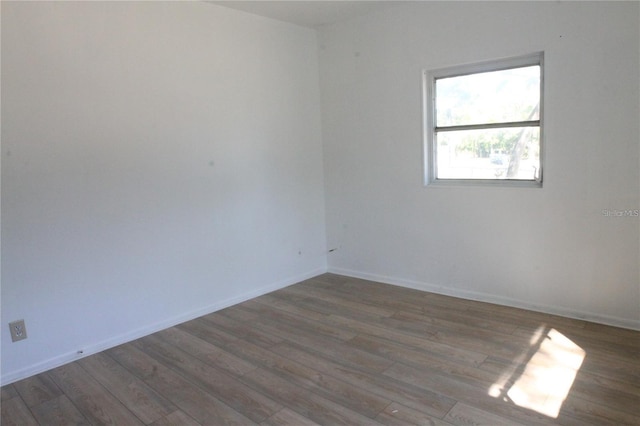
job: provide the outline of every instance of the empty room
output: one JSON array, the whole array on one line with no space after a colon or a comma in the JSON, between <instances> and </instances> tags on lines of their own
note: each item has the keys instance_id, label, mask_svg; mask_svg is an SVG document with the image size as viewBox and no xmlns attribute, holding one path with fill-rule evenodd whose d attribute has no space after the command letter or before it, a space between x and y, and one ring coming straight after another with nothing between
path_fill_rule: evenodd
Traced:
<instances>
[{"instance_id":1,"label":"empty room","mask_svg":"<svg viewBox=\"0 0 640 426\"><path fill-rule=\"evenodd\" d=\"M640 421L640 2L512 1L1 1L1 425L509 425L637 425Z\"/></svg>"}]
</instances>

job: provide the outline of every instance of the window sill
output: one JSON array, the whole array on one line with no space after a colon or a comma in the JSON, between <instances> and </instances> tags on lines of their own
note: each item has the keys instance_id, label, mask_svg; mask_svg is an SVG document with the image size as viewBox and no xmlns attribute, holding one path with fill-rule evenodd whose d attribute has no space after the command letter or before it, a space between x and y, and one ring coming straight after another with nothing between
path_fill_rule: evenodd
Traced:
<instances>
[{"instance_id":1,"label":"window sill","mask_svg":"<svg viewBox=\"0 0 640 426\"><path fill-rule=\"evenodd\" d=\"M501 180L485 179L435 179L425 183L424 187L485 187L508 188L542 188L542 181L524 180L519 180L499 179Z\"/></svg>"}]
</instances>

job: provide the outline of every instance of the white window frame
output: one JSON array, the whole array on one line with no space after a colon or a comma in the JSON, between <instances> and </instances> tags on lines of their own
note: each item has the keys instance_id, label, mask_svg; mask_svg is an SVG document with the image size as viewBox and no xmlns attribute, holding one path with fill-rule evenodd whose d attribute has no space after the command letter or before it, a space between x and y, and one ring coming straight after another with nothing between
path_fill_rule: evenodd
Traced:
<instances>
[{"instance_id":1,"label":"white window frame","mask_svg":"<svg viewBox=\"0 0 640 426\"><path fill-rule=\"evenodd\" d=\"M423 160L424 170L424 185L463 185L482 186L487 185L527 187L542 188L543 166L543 119L544 103L543 99L544 89L544 55L542 51L530 55L489 61L478 63L423 71L423 114L424 156ZM462 76L494 71L525 67L534 65L540 65L540 93L539 120L534 120L539 122L540 164L538 175L535 179L529 180L501 179L437 179L437 154L436 131L435 125L436 121L436 80L441 78ZM524 120L516 123L503 123L505 128L528 122ZM480 124L477 128L483 128ZM490 126L495 128L495 124Z\"/></svg>"}]
</instances>

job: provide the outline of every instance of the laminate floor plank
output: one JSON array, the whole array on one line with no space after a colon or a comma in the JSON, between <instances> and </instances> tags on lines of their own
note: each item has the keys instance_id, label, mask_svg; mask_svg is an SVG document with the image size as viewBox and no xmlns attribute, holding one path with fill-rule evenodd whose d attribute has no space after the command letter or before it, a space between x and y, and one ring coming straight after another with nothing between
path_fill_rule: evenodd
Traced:
<instances>
[{"instance_id":1,"label":"laminate floor plank","mask_svg":"<svg viewBox=\"0 0 640 426\"><path fill-rule=\"evenodd\" d=\"M322 309L315 306L300 306L299 303L305 299L303 298L290 297L289 295L280 295L280 293L276 293L274 294L268 294L252 300L252 302L262 303L272 308L278 309L287 313L308 319L320 321L328 316ZM258 312L255 311L255 305L252 314L258 316L261 320L263 319ZM247 304L250 311L252 304ZM240 309L244 309L244 306L239 306Z\"/></svg>"},{"instance_id":2,"label":"laminate floor plank","mask_svg":"<svg viewBox=\"0 0 640 426\"><path fill-rule=\"evenodd\" d=\"M450 344L460 345L460 341L468 345L477 340L475 350L496 351L515 346L513 340L520 340L510 335L517 327L512 324L507 324L476 317L467 317L463 323L439 318L431 314L418 314L414 312L399 311L388 317L384 317L377 320L369 321L383 327L387 326L395 330L399 330L423 336L428 335L432 340ZM442 312L446 312L448 317L460 318L459 314L451 314L452 310L449 305L445 308L440 308ZM348 316L352 319L358 319L347 315L348 310L335 309L333 313L344 316Z\"/></svg>"},{"instance_id":3,"label":"laminate floor plank","mask_svg":"<svg viewBox=\"0 0 640 426\"><path fill-rule=\"evenodd\" d=\"M546 332L556 332L566 336L571 336L571 342L579 347L587 347L598 350L593 353L595 358L599 359L604 357L608 360L616 358L626 360L633 359L637 361L634 365L635 369L640 371L640 351L637 350L640 346L640 338L625 339L617 336L614 332L608 333L611 330L604 329L601 337L598 333L598 338L593 338L596 334L584 329L571 330L562 327L544 326ZM537 333L525 329L519 328L512 334L515 336L520 336L526 339Z\"/></svg>"},{"instance_id":4,"label":"laminate floor plank","mask_svg":"<svg viewBox=\"0 0 640 426\"><path fill-rule=\"evenodd\" d=\"M590 401L597 404L604 404L610 408L636 416L640 419L640 383L632 384L595 376L581 369L577 373L571 385L571 394L580 398L586 401ZM497 377L508 371L516 371L518 366L513 364L508 365L494 360L486 360L479 368L491 372ZM537 366L529 373L522 371L518 378L529 376L532 380L546 366ZM553 365L553 375L562 374L556 365Z\"/></svg>"},{"instance_id":5,"label":"laminate floor plank","mask_svg":"<svg viewBox=\"0 0 640 426\"><path fill-rule=\"evenodd\" d=\"M506 419L496 415L459 402L449 412L444 419L455 425L476 426L518 426L522 424L516 423L510 419Z\"/></svg>"},{"instance_id":6,"label":"laminate floor plank","mask_svg":"<svg viewBox=\"0 0 640 426\"><path fill-rule=\"evenodd\" d=\"M355 320L340 316L334 315L329 320L338 327L343 327L355 333L369 335L382 338L390 338L395 342L410 347L426 351L440 356L447 357L472 365L478 365L486 359L487 355L481 352L465 349L463 349L440 342L432 340L429 336L417 336L396 331L395 333L387 328Z\"/></svg>"},{"instance_id":7,"label":"laminate floor plank","mask_svg":"<svg viewBox=\"0 0 640 426\"><path fill-rule=\"evenodd\" d=\"M240 338L212 326L211 322L207 322L201 317L178 325L176 327L182 330L186 331L195 336L214 344L221 345L238 340Z\"/></svg>"},{"instance_id":8,"label":"laminate floor plank","mask_svg":"<svg viewBox=\"0 0 640 426\"><path fill-rule=\"evenodd\" d=\"M621 381L608 376L594 374L581 368L577 372L575 380L576 384L582 383L583 387L601 387L606 394L611 395L616 395L623 394L640 396L640 382L632 383L629 381ZM502 374L506 371L514 371L523 365L515 361L506 361L489 356L478 368L492 372L498 376Z\"/></svg>"},{"instance_id":9,"label":"laminate floor plank","mask_svg":"<svg viewBox=\"0 0 640 426\"><path fill-rule=\"evenodd\" d=\"M490 397L486 389L464 383L443 375L435 375L398 363L391 367L385 374L396 379L430 391L437 391L452 399L455 399L468 405L496 414L514 422L522 422L526 424L549 424L549 419L545 415L529 410L524 410L517 406L504 402L499 399Z\"/></svg>"},{"instance_id":10,"label":"laminate floor plank","mask_svg":"<svg viewBox=\"0 0 640 426\"><path fill-rule=\"evenodd\" d=\"M337 303L332 300L316 300L313 306L321 304L332 305L332 309L325 309L325 313L329 314L330 319L334 316L346 317L351 320L358 321L365 321L369 324L374 324L383 328L387 328L394 332L401 331L411 335L426 336L432 341L476 351L490 351L512 356L520 351L520 343L524 342L524 338L518 338L511 335L515 328L513 325L505 329L504 335L495 329L487 330L480 328L475 325L461 324L431 316L410 316L397 313L390 315L377 315L369 313L367 317L362 318L363 314L353 315L358 309L351 309L358 304L353 303L348 305ZM294 290L299 294L303 290ZM290 286L286 291L293 291Z\"/></svg>"},{"instance_id":11,"label":"laminate floor plank","mask_svg":"<svg viewBox=\"0 0 640 426\"><path fill-rule=\"evenodd\" d=\"M640 418L638 415L630 414L627 410L621 411L603 403L586 400L575 394L569 394L562 404L562 414L577 419L579 424L583 424L604 425L602 424L637 426Z\"/></svg>"},{"instance_id":12,"label":"laminate floor plank","mask_svg":"<svg viewBox=\"0 0 640 426\"><path fill-rule=\"evenodd\" d=\"M585 345L577 347L583 354L583 359L580 367L580 371L604 378L628 383L631 385L640 383L640 363L636 361L635 356L624 356L622 352L614 356L605 351L600 350L596 345ZM512 362L516 358L507 356L494 352L489 356L500 360L504 363ZM558 353L566 352L558 347ZM640 345L638 349L640 352Z\"/></svg>"},{"instance_id":13,"label":"laminate floor plank","mask_svg":"<svg viewBox=\"0 0 640 426\"><path fill-rule=\"evenodd\" d=\"M214 313L202 317L203 320L208 322L217 328L235 336L237 336L244 340L249 340L264 347L269 347L280 342L280 339L271 335L266 335L255 329L251 324L235 320L218 313Z\"/></svg>"},{"instance_id":14,"label":"laminate floor plank","mask_svg":"<svg viewBox=\"0 0 640 426\"><path fill-rule=\"evenodd\" d=\"M483 354L490 353L507 357L512 357L522 352L523 345L527 345L527 340L506 334L502 334L498 332L479 329L472 329L469 327L458 327L452 328L447 325L427 324L415 321L402 321L395 318L387 318L376 324L389 329L390 333L399 331L409 335L420 337L425 337L432 341L459 348L465 349Z\"/></svg>"},{"instance_id":15,"label":"laminate floor plank","mask_svg":"<svg viewBox=\"0 0 640 426\"><path fill-rule=\"evenodd\" d=\"M319 321L328 316L321 307L316 306L306 307L301 307L300 304L309 298L298 296L293 296L282 293L279 291L246 301L236 306L237 307L260 317L260 322L266 318L274 321L295 318L307 322L310 320Z\"/></svg>"},{"instance_id":16,"label":"laminate floor plank","mask_svg":"<svg viewBox=\"0 0 640 426\"><path fill-rule=\"evenodd\" d=\"M15 388L20 395L27 406L29 408L58 397L64 393L59 388L47 374L39 374L16 383Z\"/></svg>"},{"instance_id":17,"label":"laminate floor plank","mask_svg":"<svg viewBox=\"0 0 640 426\"><path fill-rule=\"evenodd\" d=\"M178 410L171 413L164 417L159 419L149 426L201 426L201 424L197 422L181 410Z\"/></svg>"},{"instance_id":18,"label":"laminate floor plank","mask_svg":"<svg viewBox=\"0 0 640 426\"><path fill-rule=\"evenodd\" d=\"M107 353L136 376L142 379L152 388L171 401L183 411L202 425L219 425L223 424L244 425L252 425L256 423L227 405L182 376L167 366L154 359L132 344L125 344L107 351Z\"/></svg>"},{"instance_id":19,"label":"laminate floor plank","mask_svg":"<svg viewBox=\"0 0 640 426\"><path fill-rule=\"evenodd\" d=\"M226 308L216 312L218 314L228 317L237 321L246 322L254 322L260 320L260 315L240 309L237 308L243 304L241 303L236 305ZM266 294L259 297L267 297L270 295Z\"/></svg>"},{"instance_id":20,"label":"laminate floor plank","mask_svg":"<svg viewBox=\"0 0 640 426\"><path fill-rule=\"evenodd\" d=\"M430 308L429 311L419 313L415 312L400 311L393 314L391 318L401 321L421 323L423 324L440 326L455 330L461 329L464 330L485 330L510 335L514 333L517 329L517 325L494 320L490 318L468 315L463 312L457 312L447 308L438 307L436 308Z\"/></svg>"},{"instance_id":21,"label":"laminate floor plank","mask_svg":"<svg viewBox=\"0 0 640 426\"><path fill-rule=\"evenodd\" d=\"M161 338L165 341L179 348L203 362L209 365L213 366L233 375L242 375L258 367L257 366L224 350L181 329L174 327L158 332L157 336Z\"/></svg>"},{"instance_id":22,"label":"laminate floor plank","mask_svg":"<svg viewBox=\"0 0 640 426\"><path fill-rule=\"evenodd\" d=\"M288 293L275 293L274 297L289 301L304 310L310 310L319 312L326 316L338 314L354 319L366 321L379 320L382 318L388 317L393 313L397 311L396 307L379 306L377 311L368 308L370 304L361 302L355 303L348 300L341 302L334 301L342 296L334 296L334 300L327 299L323 299L319 297L301 297L287 287ZM346 305L353 305L347 309Z\"/></svg>"},{"instance_id":23,"label":"laminate floor plank","mask_svg":"<svg viewBox=\"0 0 640 426\"><path fill-rule=\"evenodd\" d=\"M388 405L391 401L370 391L365 387L354 385L337 375L329 375L317 369L317 363L300 362L294 357L283 356L276 351L266 349L246 341L229 344L226 349L239 357L243 357L251 363L280 377L304 389L315 393L360 413L373 417Z\"/></svg>"},{"instance_id":24,"label":"laminate floor plank","mask_svg":"<svg viewBox=\"0 0 640 426\"><path fill-rule=\"evenodd\" d=\"M483 411L490 412L511 422L521 422L525 424L550 424L550 417L558 418L561 413L549 409L549 396L554 390L553 386L546 390L543 399L537 401L535 392L530 394L533 404L521 406L502 403L499 398L491 398L487 389L467 384L447 376L435 375L423 370L396 364L385 373L399 380L403 380L429 390L437 389L450 397L458 399L466 405L477 408ZM637 424L638 417L627 413L611 409L600 404L587 401L575 396L562 400L562 416L559 420L561 424L576 425L595 424L630 425ZM534 382L534 387L538 384Z\"/></svg>"},{"instance_id":25,"label":"laminate floor plank","mask_svg":"<svg viewBox=\"0 0 640 426\"><path fill-rule=\"evenodd\" d=\"M568 318L483 302L461 299L449 296L425 292L419 290L404 288L402 292L397 292L396 287L386 284L355 278L338 279L332 287L338 292L345 292L360 295L364 300L372 301L383 306L395 307L398 311L421 312L428 312L429 307L436 306L454 312L458 312L484 319L491 318L509 324L517 324L526 325L535 329L543 322L575 328L585 328L585 321ZM311 280L322 280L326 283L326 279L316 277Z\"/></svg>"},{"instance_id":26,"label":"laminate floor plank","mask_svg":"<svg viewBox=\"0 0 640 426\"><path fill-rule=\"evenodd\" d=\"M574 330L578 331L585 328L585 321L577 319L569 318L511 307L482 302L474 302L465 310L468 314L480 317L492 317L498 320L506 323L517 324L521 327L527 327L535 331L540 325L544 325L557 328L563 328L567 330Z\"/></svg>"},{"instance_id":27,"label":"laminate floor plank","mask_svg":"<svg viewBox=\"0 0 640 426\"><path fill-rule=\"evenodd\" d=\"M149 425L153 426L258 425L263 426L360 425L492 425L562 425L567 426L640 425L640 332L510 307L463 299L333 274L324 274L255 298L5 386L1 390L1 425Z\"/></svg>"},{"instance_id":28,"label":"laminate floor plank","mask_svg":"<svg viewBox=\"0 0 640 426\"><path fill-rule=\"evenodd\" d=\"M317 345L315 344L334 346L346 341L334 336L332 332L314 334L307 329L301 329L294 323L275 321L269 319L265 319L259 323L255 323L254 327L268 334L277 336L281 339L280 343L286 340L303 341L307 344L312 345ZM355 336L355 334L351 332L350 336Z\"/></svg>"},{"instance_id":29,"label":"laminate floor plank","mask_svg":"<svg viewBox=\"0 0 640 426\"><path fill-rule=\"evenodd\" d=\"M299 414L287 408L283 408L283 409L271 416L271 417L260 424L262 426L318 426L318 424Z\"/></svg>"},{"instance_id":30,"label":"laminate floor plank","mask_svg":"<svg viewBox=\"0 0 640 426\"><path fill-rule=\"evenodd\" d=\"M87 420L94 424L125 424L133 426L144 424L105 388L90 375L77 363L71 363L52 370L48 373L58 386L73 403Z\"/></svg>"},{"instance_id":31,"label":"laminate floor plank","mask_svg":"<svg viewBox=\"0 0 640 426\"><path fill-rule=\"evenodd\" d=\"M464 300L460 300L459 303L451 304L452 297L423 292L414 289L404 288L402 293L394 292L394 286L360 279L350 278L339 284L334 284L328 287L338 295L345 295L348 297L355 295L359 296L362 302L384 307L400 312L423 312L433 306L447 308L457 311L464 312L470 305ZM317 277L308 282L306 285L317 285Z\"/></svg>"},{"instance_id":32,"label":"laminate floor plank","mask_svg":"<svg viewBox=\"0 0 640 426\"><path fill-rule=\"evenodd\" d=\"M80 365L144 423L149 424L171 413L176 410L175 405L154 391L140 379L133 376L123 367L106 354L98 353L77 361Z\"/></svg>"},{"instance_id":33,"label":"laminate floor plank","mask_svg":"<svg viewBox=\"0 0 640 426\"><path fill-rule=\"evenodd\" d=\"M40 424L54 426L90 426L91 424L86 418L69 399L66 395L62 395L42 403L31 408L33 415Z\"/></svg>"},{"instance_id":34,"label":"laminate floor plank","mask_svg":"<svg viewBox=\"0 0 640 426\"><path fill-rule=\"evenodd\" d=\"M302 287L290 286L277 293L277 295L285 295L292 294L304 297L313 303L326 303L335 306L339 312L350 311L348 312L358 311L376 317L389 317L396 313L395 309L386 308L370 304L364 303L357 296L349 298L322 289L311 287ZM259 298L258 302L263 298Z\"/></svg>"},{"instance_id":35,"label":"laminate floor plank","mask_svg":"<svg viewBox=\"0 0 640 426\"><path fill-rule=\"evenodd\" d=\"M304 332L310 335L319 335L332 338L343 341L353 338L358 333L346 329L329 322L323 322L302 317L302 316L293 315L278 309L274 309L261 303L255 302L251 303L245 302L244 306L248 307L256 312L262 315L261 322L269 322L282 327L295 328L296 330Z\"/></svg>"},{"instance_id":36,"label":"laminate floor plank","mask_svg":"<svg viewBox=\"0 0 640 426\"><path fill-rule=\"evenodd\" d=\"M295 327L266 321L253 325L263 330L268 333L276 334L284 340L291 342L299 343L329 357L339 359L343 362L363 369L380 372L384 370L390 366L392 362L384 358L343 343L344 341L322 336L315 334L306 332Z\"/></svg>"},{"instance_id":37,"label":"laminate floor plank","mask_svg":"<svg viewBox=\"0 0 640 426\"><path fill-rule=\"evenodd\" d=\"M0 408L0 424L3 426L36 426L39 424L32 414L28 407L20 397L14 397L2 401Z\"/></svg>"},{"instance_id":38,"label":"laminate floor plank","mask_svg":"<svg viewBox=\"0 0 640 426\"><path fill-rule=\"evenodd\" d=\"M337 360L328 359L316 353L311 353L293 344L282 344L271 349L275 351L296 360L303 364L312 365L317 369L325 374L340 378L345 381L393 401L422 412L426 416L443 417L457 401L444 396L436 392L428 391L383 375L368 373L360 369L343 365Z\"/></svg>"},{"instance_id":39,"label":"laminate floor plank","mask_svg":"<svg viewBox=\"0 0 640 426\"><path fill-rule=\"evenodd\" d=\"M294 411L315 422L328 425L374 425L378 423L371 418L351 410L341 405L291 383L275 374L260 368L247 373L241 380L253 387L274 396L283 406L287 406Z\"/></svg>"},{"instance_id":40,"label":"laminate floor plank","mask_svg":"<svg viewBox=\"0 0 640 426\"><path fill-rule=\"evenodd\" d=\"M570 336L573 341L580 346L595 347L602 351L610 353L614 355L621 354L634 357L640 360L640 355L637 350L640 345L640 336L633 336L629 330L608 326L598 324L597 327L591 323L586 323L584 328L571 328L550 324L546 326L549 328L554 328L565 335ZM528 330L522 327L518 327L518 330L514 334L524 333L525 337Z\"/></svg>"},{"instance_id":41,"label":"laminate floor plank","mask_svg":"<svg viewBox=\"0 0 640 426\"><path fill-rule=\"evenodd\" d=\"M487 388L495 382L497 374L463 363L453 361L449 358L432 355L423 351L412 349L389 340L368 336L358 336L347 343L350 345L377 354L384 356L391 361L398 362L438 374L445 374L473 385L482 386Z\"/></svg>"},{"instance_id":42,"label":"laminate floor plank","mask_svg":"<svg viewBox=\"0 0 640 426\"><path fill-rule=\"evenodd\" d=\"M410 408L394 402L388 406L385 410L376 417L376 421L385 425L392 426L413 426L417 425L426 426L452 426L452 424L440 419L440 418L431 416L421 411Z\"/></svg>"},{"instance_id":43,"label":"laminate floor plank","mask_svg":"<svg viewBox=\"0 0 640 426\"><path fill-rule=\"evenodd\" d=\"M346 309L341 305L329 301L317 300L308 300L302 303L305 308L318 310L319 305L330 306L322 311L329 315L328 321L336 317L346 317L351 320L365 322L369 324L374 324L389 331L400 331L410 335L416 335L420 337L426 337L432 341L484 353L497 352L506 356L511 356L519 351L518 340L525 340L508 334L502 335L494 330L490 331L451 322L437 321L418 321L414 318L409 321L404 321L394 316L382 316L351 309ZM514 331L509 327L508 332ZM320 321L327 323L327 319Z\"/></svg>"},{"instance_id":44,"label":"laminate floor plank","mask_svg":"<svg viewBox=\"0 0 640 426\"><path fill-rule=\"evenodd\" d=\"M365 300L367 296L357 293L343 292L336 296L336 289L328 289L324 287L312 286L300 287L294 286L300 294L305 294L305 290L309 292L311 296L322 300L328 295L333 297L326 299L331 301L345 299L358 305L379 310L381 317L389 317L401 320L413 320L420 323L447 326L448 328L469 327L474 330L483 329L511 334L517 329L517 325L474 315L467 314L465 309L455 309L451 302L451 298L446 299L449 303L427 304L421 304L419 309L406 309L405 305L394 308L380 308L380 305L389 303L389 298L382 297ZM422 299L428 303L429 299Z\"/></svg>"},{"instance_id":45,"label":"laminate floor plank","mask_svg":"<svg viewBox=\"0 0 640 426\"><path fill-rule=\"evenodd\" d=\"M18 394L13 384L8 384L10 385L3 386L0 391L0 401L4 401L18 396Z\"/></svg>"},{"instance_id":46,"label":"laminate floor plank","mask_svg":"<svg viewBox=\"0 0 640 426\"><path fill-rule=\"evenodd\" d=\"M208 393L257 423L262 422L283 407L263 394L253 390L218 368L209 366L178 348L166 342L157 335L151 335L138 340L132 344L145 353L178 373L183 377L203 389Z\"/></svg>"},{"instance_id":47,"label":"laminate floor plank","mask_svg":"<svg viewBox=\"0 0 640 426\"><path fill-rule=\"evenodd\" d=\"M341 376L327 374L317 369L318 365L312 363L300 362L293 356L286 357L272 352L271 360L263 368L294 384L323 397L369 417L374 417L392 402L389 399L372 392L371 389L355 385L345 380Z\"/></svg>"}]
</instances>

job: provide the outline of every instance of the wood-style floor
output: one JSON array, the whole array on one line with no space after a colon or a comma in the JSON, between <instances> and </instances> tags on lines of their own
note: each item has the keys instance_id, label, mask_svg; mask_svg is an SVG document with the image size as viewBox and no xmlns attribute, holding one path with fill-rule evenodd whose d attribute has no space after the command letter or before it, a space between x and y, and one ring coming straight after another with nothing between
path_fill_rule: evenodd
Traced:
<instances>
[{"instance_id":1,"label":"wood-style floor","mask_svg":"<svg viewBox=\"0 0 640 426\"><path fill-rule=\"evenodd\" d=\"M535 424L604 425L640 425L640 332L478 302L474 302L335 275L326 274L77 361L2 388L2 425L104 424L123 425L217 425L228 424L293 425L500 425Z\"/></svg>"}]
</instances>

